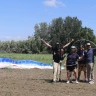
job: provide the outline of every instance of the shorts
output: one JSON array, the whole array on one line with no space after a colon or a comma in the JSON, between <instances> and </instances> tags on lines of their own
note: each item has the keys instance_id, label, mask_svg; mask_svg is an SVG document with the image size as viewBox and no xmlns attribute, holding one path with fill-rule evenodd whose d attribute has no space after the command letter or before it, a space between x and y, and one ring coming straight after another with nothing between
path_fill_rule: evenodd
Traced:
<instances>
[{"instance_id":1,"label":"shorts","mask_svg":"<svg viewBox=\"0 0 96 96\"><path fill-rule=\"evenodd\" d=\"M78 71L86 71L87 70L86 65L87 64L83 64L79 63L78 66Z\"/></svg>"},{"instance_id":2,"label":"shorts","mask_svg":"<svg viewBox=\"0 0 96 96\"><path fill-rule=\"evenodd\" d=\"M77 64L72 66L68 66L65 68L71 72L75 70L73 69L77 69Z\"/></svg>"}]
</instances>

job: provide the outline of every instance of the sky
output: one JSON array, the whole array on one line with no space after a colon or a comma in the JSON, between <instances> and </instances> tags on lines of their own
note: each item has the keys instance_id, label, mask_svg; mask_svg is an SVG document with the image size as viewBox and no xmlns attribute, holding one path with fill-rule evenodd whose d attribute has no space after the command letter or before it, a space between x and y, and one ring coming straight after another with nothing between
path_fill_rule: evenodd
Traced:
<instances>
[{"instance_id":1,"label":"sky","mask_svg":"<svg viewBox=\"0 0 96 96\"><path fill-rule=\"evenodd\" d=\"M76 17L80 20L82 21L82 26L84 27L86 26L94 30L94 34L96 35L96 0L0 0L0 41L13 40L23 40L27 39L28 36L32 36L34 33L34 28L35 24L43 22L51 23L52 19L60 17L65 18L66 18L66 16Z\"/></svg>"}]
</instances>

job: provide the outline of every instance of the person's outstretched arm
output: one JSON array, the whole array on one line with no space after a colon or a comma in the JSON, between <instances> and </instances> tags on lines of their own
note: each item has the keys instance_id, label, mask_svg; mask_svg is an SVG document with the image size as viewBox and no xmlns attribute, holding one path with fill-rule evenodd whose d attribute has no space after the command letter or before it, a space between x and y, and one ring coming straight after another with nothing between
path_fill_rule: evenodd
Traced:
<instances>
[{"instance_id":1,"label":"person's outstretched arm","mask_svg":"<svg viewBox=\"0 0 96 96\"><path fill-rule=\"evenodd\" d=\"M73 38L70 42L63 46L63 48L64 48L70 45L74 40Z\"/></svg>"},{"instance_id":2,"label":"person's outstretched arm","mask_svg":"<svg viewBox=\"0 0 96 96\"><path fill-rule=\"evenodd\" d=\"M47 46L51 48L52 48L52 46L44 40L42 39L40 40Z\"/></svg>"}]
</instances>

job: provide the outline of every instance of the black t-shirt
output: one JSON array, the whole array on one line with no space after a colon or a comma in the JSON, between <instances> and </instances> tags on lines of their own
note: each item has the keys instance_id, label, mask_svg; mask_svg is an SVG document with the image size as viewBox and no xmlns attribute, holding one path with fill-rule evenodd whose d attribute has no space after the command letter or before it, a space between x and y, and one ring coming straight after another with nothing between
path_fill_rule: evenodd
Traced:
<instances>
[{"instance_id":1,"label":"black t-shirt","mask_svg":"<svg viewBox=\"0 0 96 96\"><path fill-rule=\"evenodd\" d=\"M52 47L52 53L53 51L52 55L53 53L53 58L54 62L60 63L59 62L61 61L59 60L63 60L63 55L61 55L61 49L57 48L59 47L53 46Z\"/></svg>"}]
</instances>

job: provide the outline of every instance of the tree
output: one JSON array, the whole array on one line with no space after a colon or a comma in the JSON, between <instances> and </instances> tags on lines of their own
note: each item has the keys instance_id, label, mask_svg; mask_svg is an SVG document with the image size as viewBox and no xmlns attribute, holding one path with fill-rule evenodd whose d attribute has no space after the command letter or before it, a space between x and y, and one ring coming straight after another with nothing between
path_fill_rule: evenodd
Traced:
<instances>
[{"instance_id":1,"label":"tree","mask_svg":"<svg viewBox=\"0 0 96 96\"><path fill-rule=\"evenodd\" d=\"M96 36L94 34L92 29L87 27L82 27L82 21L77 18L78 17L72 17L68 16L65 18L63 18L61 17L53 19L48 25L46 22L42 22L38 24L37 23L34 27L35 33L34 31L34 36L28 36L28 39L27 40L17 41L11 40L13 41L8 41L0 42L0 52L5 52L10 53L8 52L15 53L27 53L25 54L32 53L46 53L47 51L47 47L41 42L41 38L45 40L51 44L52 45L53 45L57 42L62 43L60 44L64 45L72 39L72 38L76 40L81 39L87 39L93 41L95 44L96 42Z\"/></svg>"},{"instance_id":2,"label":"tree","mask_svg":"<svg viewBox=\"0 0 96 96\"><path fill-rule=\"evenodd\" d=\"M35 30L35 32L34 37L37 39L41 39L39 38L46 39L47 40L49 32L48 34L48 24L45 22L41 22L43 23L38 24L40 25L36 24L34 28Z\"/></svg>"}]
</instances>

